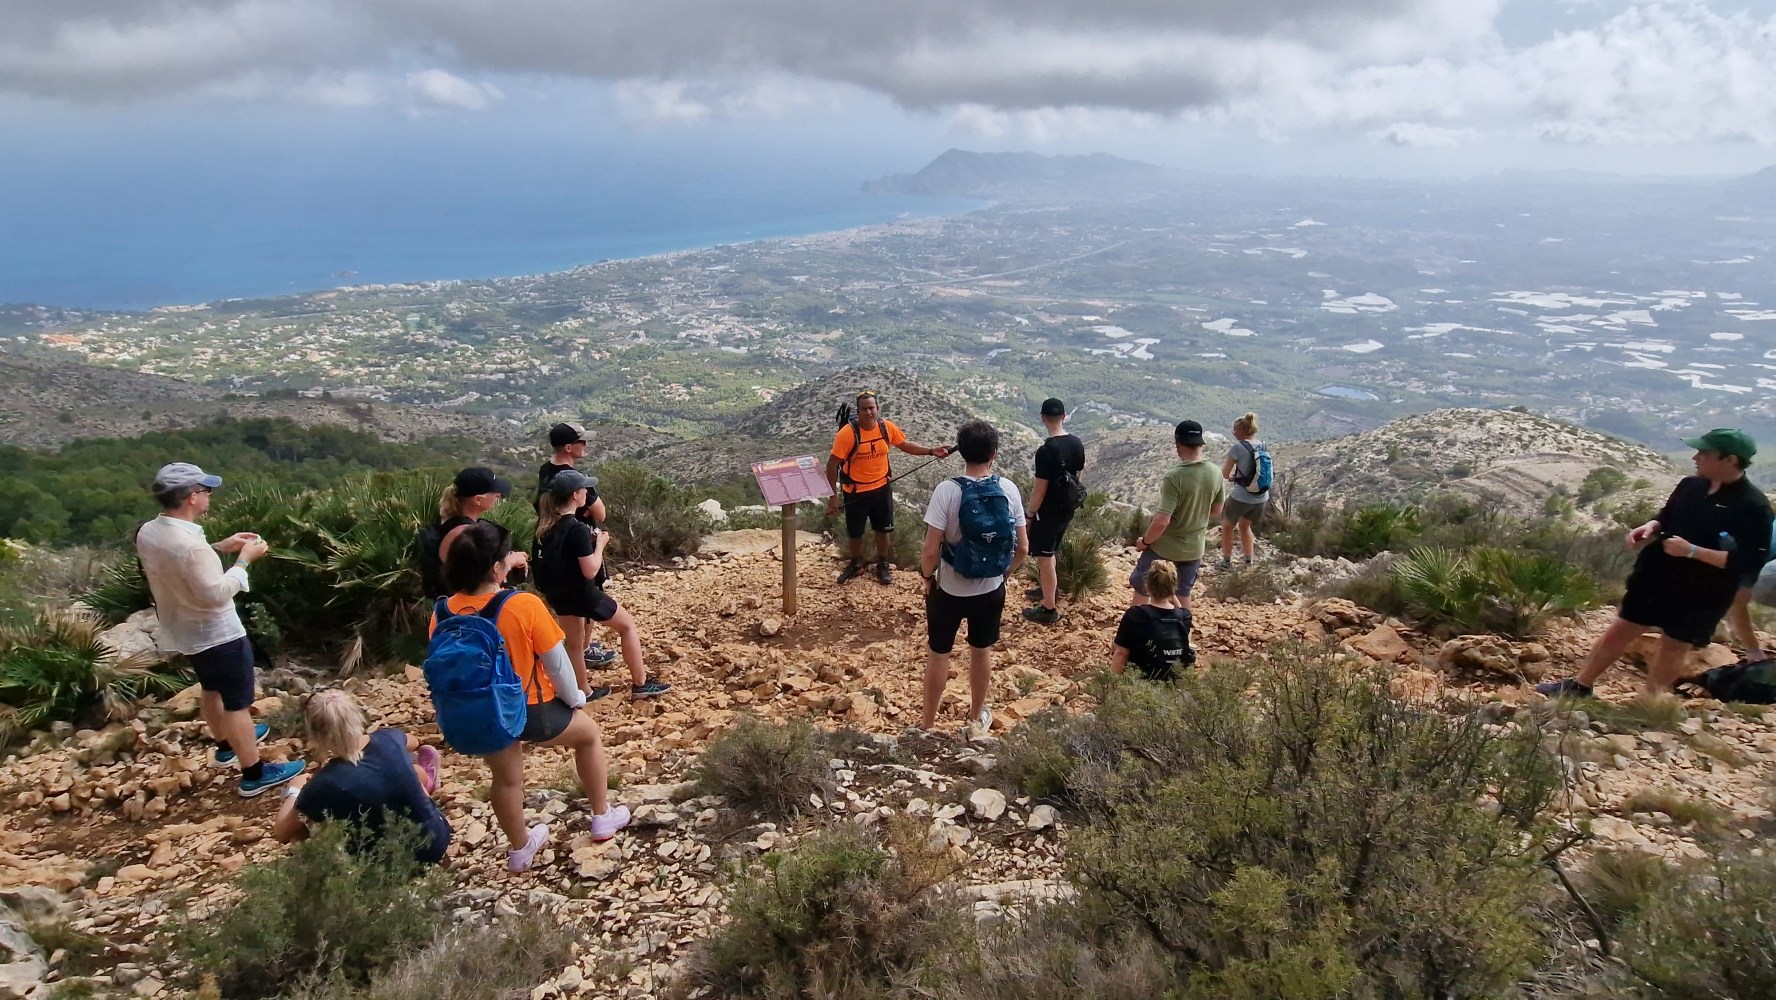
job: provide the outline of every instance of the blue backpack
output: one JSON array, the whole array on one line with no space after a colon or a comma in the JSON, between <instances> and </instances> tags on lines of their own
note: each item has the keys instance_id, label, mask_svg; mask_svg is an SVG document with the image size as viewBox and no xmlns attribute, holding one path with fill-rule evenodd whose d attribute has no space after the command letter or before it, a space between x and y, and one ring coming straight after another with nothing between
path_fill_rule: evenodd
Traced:
<instances>
[{"instance_id":1,"label":"blue backpack","mask_svg":"<svg viewBox=\"0 0 1776 1000\"><path fill-rule=\"evenodd\" d=\"M1265 493L1271 488L1273 481L1273 463L1266 446L1261 442L1255 445L1249 441L1241 442L1252 456L1252 473L1248 476L1241 476L1237 472L1233 480L1236 484L1252 493Z\"/></svg>"},{"instance_id":2,"label":"blue backpack","mask_svg":"<svg viewBox=\"0 0 1776 1000\"><path fill-rule=\"evenodd\" d=\"M447 599L439 599L434 611L436 622L423 668L441 733L452 748L465 755L482 756L497 752L512 744L526 726L527 696L496 623L503 606L515 590L498 592L477 614L455 614L447 607Z\"/></svg>"},{"instance_id":3,"label":"blue backpack","mask_svg":"<svg viewBox=\"0 0 1776 1000\"><path fill-rule=\"evenodd\" d=\"M961 491L958 515L959 541L953 545L946 542L942 548L942 557L962 578L985 579L1005 574L1011 565L1015 548L1016 534L1009 499L1000 486L997 475L978 480L958 476L953 479Z\"/></svg>"}]
</instances>

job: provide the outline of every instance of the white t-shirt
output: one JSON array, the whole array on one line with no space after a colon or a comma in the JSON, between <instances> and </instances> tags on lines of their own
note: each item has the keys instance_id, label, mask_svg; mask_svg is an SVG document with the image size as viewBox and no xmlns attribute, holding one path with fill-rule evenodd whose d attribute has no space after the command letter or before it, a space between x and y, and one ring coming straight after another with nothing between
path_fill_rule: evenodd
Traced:
<instances>
[{"instance_id":1,"label":"white t-shirt","mask_svg":"<svg viewBox=\"0 0 1776 1000\"><path fill-rule=\"evenodd\" d=\"M953 545L962 540L958 514L963 493L954 479L947 479L934 489L924 517L925 524L943 532L945 541ZM945 561L940 558L938 570L938 586L948 594L959 597L978 596L996 591L1004 582L1004 575L980 579L963 578ZM1026 522L1022 498L1017 486L1008 478L1000 477L998 481L1010 504L1010 511L1014 526L1023 526ZM978 480L989 477L965 477Z\"/></svg>"}]
</instances>

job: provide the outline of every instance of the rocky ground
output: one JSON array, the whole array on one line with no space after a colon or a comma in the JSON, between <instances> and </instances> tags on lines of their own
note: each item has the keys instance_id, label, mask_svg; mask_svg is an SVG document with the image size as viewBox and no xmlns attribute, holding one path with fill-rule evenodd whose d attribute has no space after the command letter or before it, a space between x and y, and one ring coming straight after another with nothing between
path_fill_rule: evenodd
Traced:
<instances>
[{"instance_id":1,"label":"rocky ground","mask_svg":"<svg viewBox=\"0 0 1776 1000\"><path fill-rule=\"evenodd\" d=\"M617 579L612 590L640 621L651 667L676 687L664 699L633 704L616 696L593 704L635 824L612 842L594 845L566 753L537 748L528 759L529 810L553 824L554 842L532 873L508 875L480 762L445 752L441 797L457 836L448 862L460 887L452 901L461 920L543 907L585 935L580 961L538 986L531 996L651 997L661 994L689 947L721 917L725 866L793 843L832 818L871 824L900 813L918 816L964 865L965 887L980 916L1060 891L1061 858L1072 817L991 785L995 741L959 738L967 684L955 671L937 734L902 735L918 714L923 625L917 577L902 571L891 588L861 580L836 588L827 548L811 540L799 549L799 614L780 613L778 553L750 536L727 554L686 560L683 568ZM211 766L190 691L126 724L47 737L0 765L0 901L24 912L57 913L106 942L100 992L148 997L181 995L188 979L165 937L176 912L205 913L230 899L232 875L283 851L266 838L278 799L241 800L232 793L233 774ZM1626 670L1602 686L1603 703L1564 718L1569 728L1549 744L1569 759L1571 817L1590 820L1600 839L1673 857L1699 854L1705 837L1754 837L1770 823L1768 791L1776 774L1776 715L1698 702L1670 729L1642 723L1622 708L1638 678ZM1483 707L1500 726L1546 713L1527 683L1568 672L1609 615L1595 612L1530 644L1474 636L1441 642L1342 601L1221 602L1198 600L1196 645L1203 662L1260 655L1288 640L1337 643L1350 657L1398 664L1401 688L1451 704ZM790 825L765 824L683 784L702 746L741 711L773 718L803 717L860 733L831 762L837 790ZM1049 705L1090 708L1084 678L1105 662L1133 553L1112 557L1110 592L1063 604L1064 623L1049 628L1021 620L1015 599L995 661L993 738ZM348 682L380 722L438 743L423 685L412 668ZM275 725L268 756L300 755L293 700L315 676L295 665L270 672L260 710ZM0 996L44 996L59 961L12 940L23 960L4 966ZM1705 818L1684 822L1657 808L1666 792L1713 806Z\"/></svg>"}]
</instances>

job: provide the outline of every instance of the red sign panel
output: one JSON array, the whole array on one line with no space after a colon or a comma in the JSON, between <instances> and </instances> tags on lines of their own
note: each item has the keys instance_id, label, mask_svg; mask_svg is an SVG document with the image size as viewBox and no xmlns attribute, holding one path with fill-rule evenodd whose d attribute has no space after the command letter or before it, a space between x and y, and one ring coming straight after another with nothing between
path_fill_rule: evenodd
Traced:
<instances>
[{"instance_id":1,"label":"red sign panel","mask_svg":"<svg viewBox=\"0 0 1776 1000\"><path fill-rule=\"evenodd\" d=\"M821 499L832 495L832 488L826 479L822 465L815 456L808 455L752 464L752 470L767 503L772 506L780 506L810 499Z\"/></svg>"}]
</instances>

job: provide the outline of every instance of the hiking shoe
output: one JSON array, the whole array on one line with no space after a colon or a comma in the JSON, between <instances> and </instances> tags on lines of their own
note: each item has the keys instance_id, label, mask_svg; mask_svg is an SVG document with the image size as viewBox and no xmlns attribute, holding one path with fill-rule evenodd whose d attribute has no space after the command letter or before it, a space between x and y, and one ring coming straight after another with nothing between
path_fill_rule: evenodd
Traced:
<instances>
[{"instance_id":1,"label":"hiking shoe","mask_svg":"<svg viewBox=\"0 0 1776 1000\"><path fill-rule=\"evenodd\" d=\"M671 690L671 685L649 675L641 685L635 685L631 687L631 700L637 700L659 696Z\"/></svg>"},{"instance_id":2,"label":"hiking shoe","mask_svg":"<svg viewBox=\"0 0 1776 1000\"><path fill-rule=\"evenodd\" d=\"M875 579L879 584L886 585L892 585L893 578L891 567L888 561L884 560L879 560L875 566Z\"/></svg>"},{"instance_id":3,"label":"hiking shoe","mask_svg":"<svg viewBox=\"0 0 1776 1000\"><path fill-rule=\"evenodd\" d=\"M588 666L608 666L618 658L618 651L606 647L598 642L591 642L586 648L584 656L585 661Z\"/></svg>"},{"instance_id":4,"label":"hiking shoe","mask_svg":"<svg viewBox=\"0 0 1776 1000\"><path fill-rule=\"evenodd\" d=\"M257 779L248 779L243 777L238 787L238 795L243 798L253 798L272 788L286 783L305 770L305 764L300 758L280 763L264 762L261 776Z\"/></svg>"},{"instance_id":5,"label":"hiking shoe","mask_svg":"<svg viewBox=\"0 0 1776 1000\"><path fill-rule=\"evenodd\" d=\"M1566 697L1593 698L1593 687L1583 684L1572 678L1557 681L1549 682L1536 685L1535 689L1538 693L1551 698Z\"/></svg>"},{"instance_id":6,"label":"hiking shoe","mask_svg":"<svg viewBox=\"0 0 1776 1000\"><path fill-rule=\"evenodd\" d=\"M1059 622L1060 616L1057 609L1038 606L1025 609L1022 613L1025 619L1042 624L1055 624Z\"/></svg>"},{"instance_id":7,"label":"hiking shoe","mask_svg":"<svg viewBox=\"0 0 1776 1000\"><path fill-rule=\"evenodd\" d=\"M592 841L603 842L612 839L618 831L627 826L631 818L631 811L624 805L610 805L603 815L594 815L590 821Z\"/></svg>"},{"instance_id":8,"label":"hiking shoe","mask_svg":"<svg viewBox=\"0 0 1776 1000\"><path fill-rule=\"evenodd\" d=\"M239 756L231 747L220 746L215 748L213 761L216 766L229 766L235 764ZM256 743L263 740L269 733L270 726L266 724L257 724L254 729L254 738Z\"/></svg>"},{"instance_id":9,"label":"hiking shoe","mask_svg":"<svg viewBox=\"0 0 1776 1000\"><path fill-rule=\"evenodd\" d=\"M415 763L427 776L427 782L424 789L428 794L437 789L439 782L439 767L441 759L439 752L435 747L422 744L415 752Z\"/></svg>"},{"instance_id":10,"label":"hiking shoe","mask_svg":"<svg viewBox=\"0 0 1776 1000\"><path fill-rule=\"evenodd\" d=\"M1231 559L1227 558L1222 558L1215 563L1216 569L1225 570L1231 569L1232 565Z\"/></svg>"},{"instance_id":11,"label":"hiking shoe","mask_svg":"<svg viewBox=\"0 0 1776 1000\"><path fill-rule=\"evenodd\" d=\"M853 559L848 562L846 567L838 576L836 582L841 585L846 583L851 579L862 573L864 568L862 561L858 559Z\"/></svg>"},{"instance_id":12,"label":"hiking shoe","mask_svg":"<svg viewBox=\"0 0 1776 1000\"><path fill-rule=\"evenodd\" d=\"M598 685L585 692L585 696L588 703L604 698L610 695L613 688L609 685Z\"/></svg>"},{"instance_id":13,"label":"hiking shoe","mask_svg":"<svg viewBox=\"0 0 1776 1000\"><path fill-rule=\"evenodd\" d=\"M549 827L543 823L531 826L525 847L508 852L507 866L508 872L521 873L530 869L537 855L550 839Z\"/></svg>"},{"instance_id":14,"label":"hiking shoe","mask_svg":"<svg viewBox=\"0 0 1776 1000\"><path fill-rule=\"evenodd\" d=\"M965 740L970 742L986 740L989 736L993 716L989 706L983 706L980 714L964 726L963 736Z\"/></svg>"}]
</instances>

